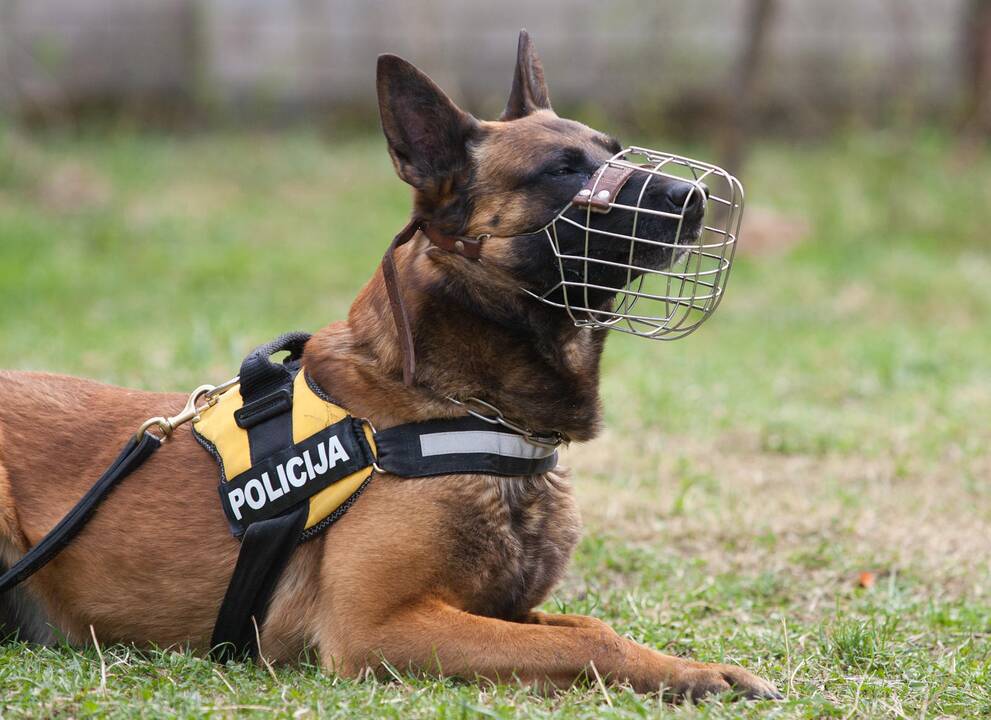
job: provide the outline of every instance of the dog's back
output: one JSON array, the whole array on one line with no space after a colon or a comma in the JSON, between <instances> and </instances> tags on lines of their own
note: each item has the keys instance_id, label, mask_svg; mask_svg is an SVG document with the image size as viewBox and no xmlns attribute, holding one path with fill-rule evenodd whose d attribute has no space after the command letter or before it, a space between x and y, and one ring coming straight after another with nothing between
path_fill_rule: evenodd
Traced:
<instances>
[{"instance_id":1,"label":"dog's back","mask_svg":"<svg viewBox=\"0 0 991 720\"><path fill-rule=\"evenodd\" d=\"M199 448L185 427L168 442L168 452L159 452L110 494L82 532L29 582L29 589L7 594L0 611L4 632L20 628L22 639L47 640L45 615L29 598L37 598L70 640L85 641L91 624L103 640L142 638L161 645L208 639L225 581L216 566L232 564L235 550L221 513L216 512L215 470L208 455ZM38 373L0 372L0 560L8 566L36 544L92 486L144 419L183 407L184 395L130 390L72 377ZM177 609L189 614L183 627L178 625Z\"/></svg>"},{"instance_id":2,"label":"dog's back","mask_svg":"<svg viewBox=\"0 0 991 720\"><path fill-rule=\"evenodd\" d=\"M25 432L21 429L27 421L41 422L48 415L61 413L69 399L68 388L65 381L70 379L54 375L0 371L0 572L5 572L25 551L23 534L19 529L11 477L6 465L14 462L13 446ZM0 639L16 638L28 642L51 643L55 638L50 622L40 602L22 585L0 595ZM39 435L47 434L39 430Z\"/></svg>"},{"instance_id":3,"label":"dog's back","mask_svg":"<svg viewBox=\"0 0 991 720\"><path fill-rule=\"evenodd\" d=\"M48 643L54 638L48 620L41 606L24 587L19 586L8 592L0 594L0 641L13 637L26 642ZM8 476L3 461L5 454L5 429L2 417L5 409L11 406L11 400L17 391L14 387L17 375L0 372L0 535L0 573L5 572L22 553L12 540L9 529L16 524L16 513L12 502Z\"/></svg>"}]
</instances>

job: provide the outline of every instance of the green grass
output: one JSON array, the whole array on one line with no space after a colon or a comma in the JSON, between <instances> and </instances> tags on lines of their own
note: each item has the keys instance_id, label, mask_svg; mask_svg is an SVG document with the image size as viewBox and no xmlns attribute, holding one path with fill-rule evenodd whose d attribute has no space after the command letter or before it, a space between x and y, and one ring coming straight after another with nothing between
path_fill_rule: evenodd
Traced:
<instances>
[{"instance_id":1,"label":"green grass","mask_svg":"<svg viewBox=\"0 0 991 720\"><path fill-rule=\"evenodd\" d=\"M0 649L0 716L155 716L618 717L974 717L991 714L991 488L991 331L991 254L991 155L959 158L941 137L856 134L813 147L759 146L746 175L749 220L725 304L700 332L673 345L612 337L602 380L609 428L600 440L567 452L588 528L569 576L546 608L591 613L644 643L702 660L737 662L774 680L788 695L782 703L677 706L592 684L548 697L518 688L412 678L401 674L391 683L347 681L321 673L313 664L270 671L255 665L219 666L187 654L118 647L79 650L7 644ZM74 373L131 386L180 390L229 377L247 349L288 329L315 329L343 314L406 216L409 200L377 138L334 143L307 134L168 137L135 135L34 137L0 132L0 366ZM857 576L868 570L877 581L861 588Z\"/></svg>"}]
</instances>

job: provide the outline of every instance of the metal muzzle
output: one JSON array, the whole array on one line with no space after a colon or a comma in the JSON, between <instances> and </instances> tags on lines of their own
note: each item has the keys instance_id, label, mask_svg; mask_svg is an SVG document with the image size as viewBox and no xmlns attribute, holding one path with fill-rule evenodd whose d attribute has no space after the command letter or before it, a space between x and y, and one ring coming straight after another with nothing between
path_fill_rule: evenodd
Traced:
<instances>
[{"instance_id":1,"label":"metal muzzle","mask_svg":"<svg viewBox=\"0 0 991 720\"><path fill-rule=\"evenodd\" d=\"M676 155L638 147L628 147L603 164L563 210L543 229L555 257L561 281L545 291L528 293L543 302L565 310L576 325L612 329L644 337L671 341L695 330L715 310L722 298L735 251L743 208L743 190L739 180L717 166Z\"/></svg>"}]
</instances>

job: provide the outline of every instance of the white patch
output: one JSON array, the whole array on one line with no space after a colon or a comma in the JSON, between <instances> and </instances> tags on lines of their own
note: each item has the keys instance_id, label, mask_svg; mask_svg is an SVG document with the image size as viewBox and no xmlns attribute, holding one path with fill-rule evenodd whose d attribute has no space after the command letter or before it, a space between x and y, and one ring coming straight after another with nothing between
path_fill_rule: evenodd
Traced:
<instances>
[{"instance_id":1,"label":"white patch","mask_svg":"<svg viewBox=\"0 0 991 720\"><path fill-rule=\"evenodd\" d=\"M257 479L251 479L245 485L244 491L247 503L251 508L257 510L262 508L266 502L266 496L261 481Z\"/></svg>"},{"instance_id":2,"label":"white patch","mask_svg":"<svg viewBox=\"0 0 991 720\"><path fill-rule=\"evenodd\" d=\"M314 468L317 475L322 475L329 467L326 449L322 444L317 447L319 458L319 464L315 464Z\"/></svg>"},{"instance_id":3,"label":"white patch","mask_svg":"<svg viewBox=\"0 0 991 720\"><path fill-rule=\"evenodd\" d=\"M234 515L237 520L241 520L242 516L240 509L244 504L245 500L244 491L240 488L235 488L228 493L228 498L229 504Z\"/></svg>"},{"instance_id":4,"label":"white patch","mask_svg":"<svg viewBox=\"0 0 991 720\"><path fill-rule=\"evenodd\" d=\"M269 474L266 472L262 474L262 480L268 500L274 500L282 495L286 492L280 488L277 489L272 486Z\"/></svg>"},{"instance_id":5,"label":"white patch","mask_svg":"<svg viewBox=\"0 0 991 720\"><path fill-rule=\"evenodd\" d=\"M285 471L289 478L289 483L295 487L301 487L308 481L308 476L302 472L295 471L301 469L304 464L303 459L297 456L289 459L285 464Z\"/></svg>"},{"instance_id":6,"label":"white patch","mask_svg":"<svg viewBox=\"0 0 991 720\"><path fill-rule=\"evenodd\" d=\"M307 471L307 476L310 481L316 476L315 470L310 456L310 451L306 450L303 454L303 458L305 462Z\"/></svg>"},{"instance_id":7,"label":"white patch","mask_svg":"<svg viewBox=\"0 0 991 720\"><path fill-rule=\"evenodd\" d=\"M350 459L343 447L338 437L335 435L328 439L327 445L330 456L331 467L334 467L340 461L347 461Z\"/></svg>"}]
</instances>

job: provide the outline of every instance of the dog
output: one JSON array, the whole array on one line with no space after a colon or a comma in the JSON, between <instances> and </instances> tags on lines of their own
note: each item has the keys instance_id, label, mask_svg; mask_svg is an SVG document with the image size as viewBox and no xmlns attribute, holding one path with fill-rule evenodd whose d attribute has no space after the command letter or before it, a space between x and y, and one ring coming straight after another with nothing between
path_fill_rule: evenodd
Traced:
<instances>
[{"instance_id":1,"label":"dog","mask_svg":"<svg viewBox=\"0 0 991 720\"><path fill-rule=\"evenodd\" d=\"M620 145L610 136L554 114L539 59L525 30L520 36L515 73L506 109L497 121L480 121L460 109L422 72L397 56L383 55L378 60L377 86L382 124L396 174L413 188L414 213L444 233L486 238L477 263L433 245L421 232L394 253L417 356L413 382L403 382L403 348L381 267L359 293L345 321L328 324L306 343L301 360L305 371L355 415L384 428L402 423L465 415L448 397L478 396L530 428L551 429L577 443L593 439L600 425L599 368L605 332L577 325L560 309L532 299L555 285L559 268L546 242L532 230L547 224ZM464 475L411 479L377 474L351 509L329 531L295 549L260 630L260 647L268 661L292 661L312 647L327 670L346 676L387 675L386 665L416 672L565 689L595 670L604 680L640 691L695 697L729 690L750 698L780 698L773 685L736 666L695 662L665 655L621 636L597 618L536 611L560 579L580 534L580 517L567 476L559 470L528 478ZM79 645L91 639L207 651L215 618L239 550L216 503L215 466L185 426L109 497L85 529L50 563L3 601L2 627L26 640L49 641L57 634ZM146 418L182 404L183 396L136 391L53 374L0 372L0 554L9 565L40 540L112 461L121 442ZM596 305L606 308L623 279L606 265L595 279ZM686 189L673 181L653 186L643 202L652 208L683 199ZM676 244L697 237L701 215L677 229L665 218L649 219ZM672 261L676 248L646 250L637 263L657 267ZM605 258L613 250L604 242L589 251ZM562 246L583 241L564 235ZM633 182L622 193L643 190ZM604 214L596 223L618 223Z\"/></svg>"}]
</instances>

